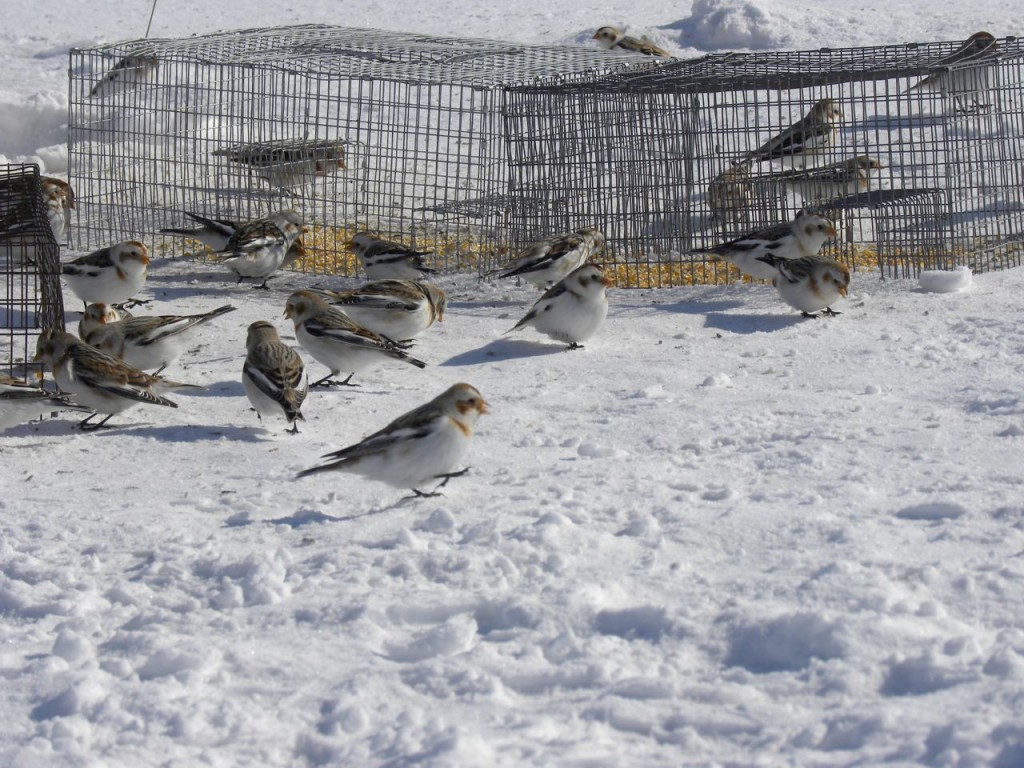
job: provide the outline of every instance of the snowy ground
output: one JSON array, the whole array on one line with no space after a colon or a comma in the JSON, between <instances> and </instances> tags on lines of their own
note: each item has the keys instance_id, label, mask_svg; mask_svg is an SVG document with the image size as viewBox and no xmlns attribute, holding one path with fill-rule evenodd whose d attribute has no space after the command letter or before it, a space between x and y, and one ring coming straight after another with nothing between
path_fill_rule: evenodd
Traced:
<instances>
[{"instance_id":1,"label":"snowy ground","mask_svg":"<svg viewBox=\"0 0 1024 768\"><path fill-rule=\"evenodd\" d=\"M236 304L168 374L208 389L178 396L179 410L143 406L114 418L115 429L81 435L67 417L16 427L0 436L0 766L669 766L1024 765L1024 473L1024 269L921 284L858 273L838 319L801 320L765 285L612 292L609 321L585 351L567 353L531 331L504 337L537 294L456 274L440 281L453 298L445 324L428 330L415 350L429 368L386 365L358 376L362 389L311 393L299 435L256 423L240 384L246 325L265 318L292 335L281 314L287 294L313 278L285 274L265 293L237 286L216 268L175 260L154 263L148 288L154 313L190 313ZM928 2L866 7L835 1L715 0L642 6L537 2L482 7L462 0L433 0L383 16L376 0L300 0L272 10L255 1L173 5L160 0L151 35L171 37L228 28L318 22L547 43L584 43L601 24L623 24L685 56L721 49L811 48L1024 33L1018 0L982 0L965 9ZM0 33L0 161L34 159L52 174L66 170L67 48L143 36L150 4L94 0L88 4L16 5ZM475 384L491 404L469 453L470 472L437 500L401 501L402 491L335 473L294 480L323 453L358 439L459 380Z\"/></svg>"},{"instance_id":2,"label":"snowy ground","mask_svg":"<svg viewBox=\"0 0 1024 768\"><path fill-rule=\"evenodd\" d=\"M612 292L609 320L585 351L567 353L532 332L503 336L536 295L527 289L455 278L442 282L453 298L447 321L425 333L416 350L429 369L389 364L360 376L362 389L312 393L299 435L258 425L239 383L246 325L267 318L291 335L281 313L286 294L311 278L285 275L266 294L224 281L214 268L167 261L154 265L148 290L156 312L206 310L229 301L236 305L170 373L209 389L198 396L177 395L180 410L141 407L117 417L113 430L81 435L63 418L17 427L0 437L0 597L5 639L1 652L0 763L7 765L848 765L852 764L1019 765L1024 761L1024 592L1024 519L1023 270L976 276L968 290L941 294L859 273L837 319L800 320L764 285ZM462 379L476 385L491 403L470 452L471 474L450 484L446 498L403 502L399 490L336 473L295 480L294 473Z\"/></svg>"}]
</instances>

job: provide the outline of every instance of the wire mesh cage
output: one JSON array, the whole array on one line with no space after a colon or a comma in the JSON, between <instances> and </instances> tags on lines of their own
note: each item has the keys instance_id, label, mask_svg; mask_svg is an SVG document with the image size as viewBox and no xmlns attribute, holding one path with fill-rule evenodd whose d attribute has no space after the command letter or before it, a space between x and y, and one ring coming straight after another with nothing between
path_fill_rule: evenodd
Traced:
<instances>
[{"instance_id":1,"label":"wire mesh cage","mask_svg":"<svg viewBox=\"0 0 1024 768\"><path fill-rule=\"evenodd\" d=\"M35 339L41 330L47 328L64 328L64 313L60 277L60 250L49 222L43 189L43 181L37 165L0 165L0 272L4 285L3 304L0 308L0 344L2 348L0 372L20 378L31 379L42 370L39 364L32 362L35 351Z\"/></svg>"},{"instance_id":2,"label":"wire mesh cage","mask_svg":"<svg viewBox=\"0 0 1024 768\"><path fill-rule=\"evenodd\" d=\"M824 252L853 266L879 266L886 275L915 275L923 268L946 268L963 263L979 271L1021 264L1024 235L1024 41L979 34L967 41L819 51L713 55L645 71L559 78L508 88L503 112L509 149L510 237L514 246L524 245L547 231L596 226L607 236L606 260L616 266L622 284L649 286L730 280L738 274L709 259L701 250L752 231L792 219L802 206L836 217L838 236Z\"/></svg>"},{"instance_id":3,"label":"wire mesh cage","mask_svg":"<svg viewBox=\"0 0 1024 768\"><path fill-rule=\"evenodd\" d=\"M70 52L69 172L78 193L77 248L90 249L124 239L153 236L162 228L186 225L185 210L217 218L248 219L290 206L299 209L310 229L303 239L308 256L297 265L307 271L353 274L355 266L345 244L356 231L371 230L421 250L434 250L436 267L461 268L501 257L506 251L507 183L500 106L504 86L558 73L582 74L654 67L649 56L615 54L583 47L545 47L322 26L300 26L215 34L183 40L136 41ZM178 248L178 242L164 241L156 248Z\"/></svg>"}]
</instances>

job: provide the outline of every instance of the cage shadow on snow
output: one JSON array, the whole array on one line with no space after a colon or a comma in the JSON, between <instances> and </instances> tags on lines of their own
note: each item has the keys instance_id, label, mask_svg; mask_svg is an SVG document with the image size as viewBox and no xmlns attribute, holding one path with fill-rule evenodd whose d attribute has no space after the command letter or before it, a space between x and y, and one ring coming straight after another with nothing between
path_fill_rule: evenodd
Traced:
<instances>
[{"instance_id":1,"label":"cage shadow on snow","mask_svg":"<svg viewBox=\"0 0 1024 768\"><path fill-rule=\"evenodd\" d=\"M736 280L738 273L700 250L764 226L790 220L801 207L817 208L836 220L838 235L823 253L894 277L965 264L978 271L1020 265L1024 214L1024 111L1021 40L975 36L967 41L811 51L712 55L693 60L661 60L582 47L537 46L319 26L302 26L217 34L183 40L137 41L71 52L70 175L79 197L74 246L85 251L129 238L157 239L160 228L185 226L184 211L244 220L288 206L300 209L311 231L304 238L309 255L295 267L315 273L355 275L357 265L346 245L354 231L369 229L433 254L435 267L486 272L537 238L596 225L607 237L606 263L614 266L620 285L655 286ZM157 253L180 254L181 241L157 240Z\"/></svg>"}]
</instances>

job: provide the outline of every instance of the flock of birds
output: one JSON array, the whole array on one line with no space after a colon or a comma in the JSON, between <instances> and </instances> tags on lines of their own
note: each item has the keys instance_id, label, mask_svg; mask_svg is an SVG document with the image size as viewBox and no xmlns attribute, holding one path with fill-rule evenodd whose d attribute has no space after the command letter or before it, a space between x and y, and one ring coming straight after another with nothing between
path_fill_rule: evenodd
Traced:
<instances>
[{"instance_id":1,"label":"flock of birds","mask_svg":"<svg viewBox=\"0 0 1024 768\"><path fill-rule=\"evenodd\" d=\"M195 344L203 326L236 309L229 304L200 315L133 316L130 311L148 276L149 250L141 241L124 241L62 264L66 286L86 305L77 335L49 328L39 338L36 357L51 370L59 394L7 376L0 376L0 431L58 409L89 413L79 426L84 430L100 429L113 416L140 404L177 407L166 393L197 387L164 377L161 372ZM246 395L259 418L282 418L296 433L309 387L350 386L353 374L388 359L421 368L427 365L408 351L417 337L445 316L446 293L428 281L434 271L424 264L428 253L360 231L350 244L369 282L343 292L317 288L292 292L283 307L302 349L329 372L310 385L300 353L282 341L273 323L261 320L249 325L241 378ZM487 403L475 387L461 382L359 442L324 456L325 462L304 471L300 476L331 470L348 471L428 496L456 476L479 416L487 412ZM595 227L546 238L521 252L510 264L486 276L526 280L545 292L508 332L530 327L575 349L598 332L607 315L607 289L613 283L601 265L592 261L606 245L604 235ZM818 255L823 245L837 234L832 221L806 208L791 221L756 231L706 250L753 278L772 281L781 299L807 317L838 314L831 305L847 294L851 274L844 264ZM301 215L290 209L245 222L187 214L198 226L190 229L167 229L162 232L198 241L217 254L239 280L252 279L260 289L283 266L303 255ZM819 100L803 118L736 161L711 184L707 201L718 214L746 205L751 166L774 160L802 168L829 148L843 112L833 98ZM865 190L871 172L881 166L873 157L862 156L802 172L791 180L805 198L837 197ZM75 203L73 190L61 179L44 178L42 186L50 224L58 241L64 240ZM601 27L594 36L602 45L660 56L668 54L651 43L626 36L613 27ZM993 48L994 37L980 32L963 44L966 50ZM917 86L950 89L938 76ZM420 490L433 481L440 481L433 491Z\"/></svg>"}]
</instances>

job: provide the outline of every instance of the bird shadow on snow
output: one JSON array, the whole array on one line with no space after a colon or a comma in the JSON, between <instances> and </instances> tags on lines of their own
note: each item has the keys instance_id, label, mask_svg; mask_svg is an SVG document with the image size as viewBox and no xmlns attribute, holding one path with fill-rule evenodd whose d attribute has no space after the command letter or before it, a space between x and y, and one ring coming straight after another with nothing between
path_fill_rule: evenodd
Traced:
<instances>
[{"instance_id":1,"label":"bird shadow on snow","mask_svg":"<svg viewBox=\"0 0 1024 768\"><path fill-rule=\"evenodd\" d=\"M439 367L462 366L481 364L502 360L543 356L564 353L567 347L556 344L512 339L500 338L491 341L481 347L458 354L438 364Z\"/></svg>"},{"instance_id":2,"label":"bird shadow on snow","mask_svg":"<svg viewBox=\"0 0 1024 768\"><path fill-rule=\"evenodd\" d=\"M765 333L779 331L799 324L808 319L797 316L709 313L706 318L705 327L737 334Z\"/></svg>"},{"instance_id":3,"label":"bird shadow on snow","mask_svg":"<svg viewBox=\"0 0 1024 768\"><path fill-rule=\"evenodd\" d=\"M149 437L166 442L193 442L225 440L251 442L262 442L261 438L251 428L220 425L163 425L159 426L148 424L114 424L107 428L102 428L92 433L95 437L115 437L126 434L136 436Z\"/></svg>"},{"instance_id":4,"label":"bird shadow on snow","mask_svg":"<svg viewBox=\"0 0 1024 768\"><path fill-rule=\"evenodd\" d=\"M225 380L207 384L203 384L203 389L187 390L183 390L173 393L171 397L181 396L205 398L206 397L245 396L245 390L240 380Z\"/></svg>"}]
</instances>

